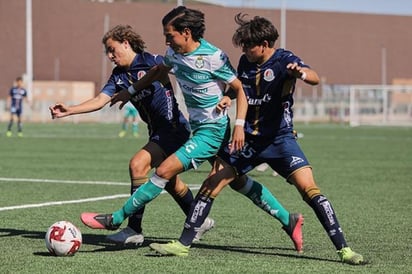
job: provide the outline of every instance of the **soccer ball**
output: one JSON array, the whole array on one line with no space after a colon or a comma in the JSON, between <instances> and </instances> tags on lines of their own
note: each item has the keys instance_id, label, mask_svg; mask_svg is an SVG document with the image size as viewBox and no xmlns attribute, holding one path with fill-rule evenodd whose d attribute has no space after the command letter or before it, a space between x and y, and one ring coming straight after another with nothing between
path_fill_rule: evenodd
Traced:
<instances>
[{"instance_id":1,"label":"soccer ball","mask_svg":"<svg viewBox=\"0 0 412 274\"><path fill-rule=\"evenodd\" d=\"M79 249L82 243L82 236L80 230L74 225L70 222L66 221L60 221L51 225L48 229L45 238L46 247L51 254L57 256L71 256L75 254Z\"/></svg>"}]
</instances>

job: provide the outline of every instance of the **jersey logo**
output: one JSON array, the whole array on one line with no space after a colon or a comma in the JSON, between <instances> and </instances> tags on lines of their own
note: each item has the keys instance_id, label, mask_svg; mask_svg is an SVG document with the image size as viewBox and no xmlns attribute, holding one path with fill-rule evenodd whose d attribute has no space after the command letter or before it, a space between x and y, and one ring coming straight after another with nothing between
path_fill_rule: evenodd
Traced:
<instances>
[{"instance_id":1,"label":"jersey logo","mask_svg":"<svg viewBox=\"0 0 412 274\"><path fill-rule=\"evenodd\" d=\"M204 61L202 57L200 56L196 59L195 64L196 68L197 68L199 69L204 67Z\"/></svg>"},{"instance_id":2,"label":"jersey logo","mask_svg":"<svg viewBox=\"0 0 412 274\"><path fill-rule=\"evenodd\" d=\"M299 164L304 162L304 160L302 158L294 156L292 156L292 161L290 163L290 167L292 167Z\"/></svg>"},{"instance_id":3,"label":"jersey logo","mask_svg":"<svg viewBox=\"0 0 412 274\"><path fill-rule=\"evenodd\" d=\"M116 83L116 85L121 85L125 83L119 78Z\"/></svg>"},{"instance_id":4,"label":"jersey logo","mask_svg":"<svg viewBox=\"0 0 412 274\"><path fill-rule=\"evenodd\" d=\"M265 69L264 76L264 80L269 82L274 80L275 78L274 73L272 69L267 69L266 71Z\"/></svg>"},{"instance_id":5,"label":"jersey logo","mask_svg":"<svg viewBox=\"0 0 412 274\"><path fill-rule=\"evenodd\" d=\"M248 76L244 71L241 76L241 78L249 79L248 78Z\"/></svg>"}]
</instances>

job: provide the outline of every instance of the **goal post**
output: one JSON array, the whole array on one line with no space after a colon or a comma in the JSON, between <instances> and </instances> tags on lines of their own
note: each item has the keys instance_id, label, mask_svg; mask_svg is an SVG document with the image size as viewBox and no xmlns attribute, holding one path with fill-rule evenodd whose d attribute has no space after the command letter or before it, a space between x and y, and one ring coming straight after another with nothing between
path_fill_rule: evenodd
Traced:
<instances>
[{"instance_id":1,"label":"goal post","mask_svg":"<svg viewBox=\"0 0 412 274\"><path fill-rule=\"evenodd\" d=\"M368 125L397 126L412 126L412 86L390 85L351 85L349 88L349 122L350 126Z\"/></svg>"}]
</instances>

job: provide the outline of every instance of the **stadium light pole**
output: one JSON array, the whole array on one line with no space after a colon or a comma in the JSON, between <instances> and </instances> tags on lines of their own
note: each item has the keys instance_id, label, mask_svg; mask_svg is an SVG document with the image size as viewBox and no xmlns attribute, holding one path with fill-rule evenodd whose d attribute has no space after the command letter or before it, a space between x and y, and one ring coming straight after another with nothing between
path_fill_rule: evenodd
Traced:
<instances>
[{"instance_id":1,"label":"stadium light pole","mask_svg":"<svg viewBox=\"0 0 412 274\"><path fill-rule=\"evenodd\" d=\"M280 14L281 12L280 21L281 19L280 26L280 48L286 48L286 0L281 0L281 7Z\"/></svg>"},{"instance_id":2,"label":"stadium light pole","mask_svg":"<svg viewBox=\"0 0 412 274\"><path fill-rule=\"evenodd\" d=\"M382 85L386 85L387 83L387 62L386 57L387 59L386 51L386 47L382 47L381 50L381 83Z\"/></svg>"},{"instance_id":3,"label":"stadium light pole","mask_svg":"<svg viewBox=\"0 0 412 274\"><path fill-rule=\"evenodd\" d=\"M33 87L33 51L32 30L32 0L26 0L26 79L28 94L28 98L30 103L32 101Z\"/></svg>"},{"instance_id":4,"label":"stadium light pole","mask_svg":"<svg viewBox=\"0 0 412 274\"><path fill-rule=\"evenodd\" d=\"M102 60L101 77L101 86L104 84L107 79L107 75L108 59L106 54L103 54L102 56ZM110 16L109 14L105 14L103 21L103 35L108 32L110 23ZM103 45L103 49L104 51L104 47Z\"/></svg>"}]
</instances>

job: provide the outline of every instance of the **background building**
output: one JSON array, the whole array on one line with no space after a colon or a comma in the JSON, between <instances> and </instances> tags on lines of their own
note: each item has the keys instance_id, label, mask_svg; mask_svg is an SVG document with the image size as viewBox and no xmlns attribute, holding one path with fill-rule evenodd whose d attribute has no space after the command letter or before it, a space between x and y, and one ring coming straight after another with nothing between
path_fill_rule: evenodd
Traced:
<instances>
[{"instance_id":1,"label":"background building","mask_svg":"<svg viewBox=\"0 0 412 274\"><path fill-rule=\"evenodd\" d=\"M300 56L320 74L323 83L315 91L309 87L300 85L300 96L321 96L325 90L334 90L341 85L366 84L378 85L404 82L412 77L412 70L410 65L412 42L412 16L406 16L306 11L287 11L286 24L286 47ZM144 1L140 2L124 1L111 3L85 0L32 0L33 52L33 81L85 81L94 83L96 93L111 73L112 66L104 54L101 38L108 29L118 24L129 24L138 31L146 42L148 51L161 54L165 53L165 44L162 32L161 19L170 10L176 6L176 1ZM16 76L24 74L26 67L26 0L7 1L0 0L0 22L3 38L0 48L0 58L2 62L0 69L0 100L5 98ZM233 17L240 12L246 13L252 16L258 15L271 19L280 32L280 10L269 10L246 8L228 8L192 2L184 2L189 7L202 10L206 16L206 29L205 38L216 44L228 53L235 68L241 52L239 48L234 48L231 42L232 34L236 27Z\"/></svg>"}]
</instances>

